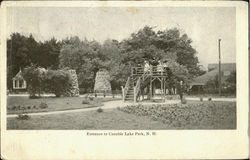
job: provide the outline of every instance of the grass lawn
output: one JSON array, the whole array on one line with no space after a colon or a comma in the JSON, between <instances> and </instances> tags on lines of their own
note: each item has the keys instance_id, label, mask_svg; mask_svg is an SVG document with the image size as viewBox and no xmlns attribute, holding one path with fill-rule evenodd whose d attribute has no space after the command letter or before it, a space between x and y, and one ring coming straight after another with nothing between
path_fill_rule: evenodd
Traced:
<instances>
[{"instance_id":1,"label":"grass lawn","mask_svg":"<svg viewBox=\"0 0 250 160\"><path fill-rule=\"evenodd\" d=\"M166 129L169 127L159 121L155 121L148 117L139 117L135 115L126 113L115 109L108 109L100 113L96 111L81 112L77 113L63 114L50 115L42 116L34 116L27 120L19 120L15 118L7 118L7 129L16 129L14 130L23 129L30 129L39 130L39 129L68 130L112 130L110 129L119 130L144 129Z\"/></svg>"},{"instance_id":2,"label":"grass lawn","mask_svg":"<svg viewBox=\"0 0 250 160\"><path fill-rule=\"evenodd\" d=\"M107 109L102 112L92 111L73 113L56 114L52 115L36 116L31 116L31 118L27 120L19 120L16 118L7 118L7 129L33 129L37 130L41 129L66 130L132 130L150 130L148 129L156 130L179 129L236 129L236 102L193 102L191 101L184 105L174 104L164 105L165 109L161 109L161 110L167 121L162 121L161 116L154 118L155 114L154 113L152 118L151 110L149 114L140 115L141 111L145 111L144 107L156 107L151 105L143 106L139 110L131 107L133 112L129 113L121 109ZM152 111L160 116L159 110Z\"/></svg>"},{"instance_id":3,"label":"grass lawn","mask_svg":"<svg viewBox=\"0 0 250 160\"><path fill-rule=\"evenodd\" d=\"M87 108L101 106L103 102L113 100L117 100L117 98L95 98L92 100L86 99L82 97L58 97L60 98L54 97L47 97L36 99L30 99L29 97L23 96L8 96L7 99L7 114L14 114L27 113L42 112L55 111L73 109ZM46 103L48 106L48 108L40 108L39 106L42 102ZM85 103L87 104L82 104L83 101L87 102ZM21 107L18 110L17 107ZM15 109L12 108L15 106Z\"/></svg>"}]
</instances>

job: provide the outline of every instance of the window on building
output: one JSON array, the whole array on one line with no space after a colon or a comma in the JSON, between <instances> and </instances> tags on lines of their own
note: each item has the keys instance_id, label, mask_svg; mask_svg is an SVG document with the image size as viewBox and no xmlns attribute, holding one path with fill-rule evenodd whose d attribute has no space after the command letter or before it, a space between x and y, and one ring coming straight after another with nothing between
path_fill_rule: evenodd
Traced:
<instances>
[{"instance_id":1,"label":"window on building","mask_svg":"<svg viewBox=\"0 0 250 160\"><path fill-rule=\"evenodd\" d=\"M24 81L23 80L19 80L19 88L23 88L24 86Z\"/></svg>"},{"instance_id":2,"label":"window on building","mask_svg":"<svg viewBox=\"0 0 250 160\"><path fill-rule=\"evenodd\" d=\"M18 82L19 81L15 80L15 84L14 88L18 88Z\"/></svg>"}]
</instances>

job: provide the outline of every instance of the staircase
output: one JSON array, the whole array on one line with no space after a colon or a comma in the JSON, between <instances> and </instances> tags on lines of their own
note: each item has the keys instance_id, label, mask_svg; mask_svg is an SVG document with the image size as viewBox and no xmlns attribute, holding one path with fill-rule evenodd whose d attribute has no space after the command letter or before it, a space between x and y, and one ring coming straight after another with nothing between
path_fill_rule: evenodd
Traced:
<instances>
[{"instance_id":1,"label":"staircase","mask_svg":"<svg viewBox=\"0 0 250 160\"><path fill-rule=\"evenodd\" d=\"M125 96L125 99L123 100L128 101L134 101L134 85L132 81L130 79L129 83L127 93Z\"/></svg>"},{"instance_id":2,"label":"staircase","mask_svg":"<svg viewBox=\"0 0 250 160\"><path fill-rule=\"evenodd\" d=\"M123 101L132 101L137 102L139 98L140 100L140 95L142 94L142 90L150 84L150 88L152 84L152 83L156 78L160 80L162 84L162 79L167 77L167 72L166 72L163 67L159 72L159 70L158 66L154 67L151 66L150 70L145 72L143 67L132 67L131 70L131 76L129 76L124 87L122 86L121 85L122 89ZM151 89L152 91L152 88Z\"/></svg>"},{"instance_id":3,"label":"staircase","mask_svg":"<svg viewBox=\"0 0 250 160\"><path fill-rule=\"evenodd\" d=\"M136 102L139 96L140 96L142 84L141 79L142 79L141 76L138 79L137 77L134 81L132 78L129 77L124 88L122 86L123 97L123 101L132 101ZM136 83L134 86L134 82L135 80L136 82Z\"/></svg>"}]
</instances>

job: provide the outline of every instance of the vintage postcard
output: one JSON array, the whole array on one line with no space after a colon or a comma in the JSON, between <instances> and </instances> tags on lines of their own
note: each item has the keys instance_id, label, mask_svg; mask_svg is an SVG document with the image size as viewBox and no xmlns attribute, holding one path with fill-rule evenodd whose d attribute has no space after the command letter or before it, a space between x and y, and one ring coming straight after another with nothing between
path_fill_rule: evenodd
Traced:
<instances>
[{"instance_id":1,"label":"vintage postcard","mask_svg":"<svg viewBox=\"0 0 250 160\"><path fill-rule=\"evenodd\" d=\"M8 159L167 159L240 159L249 157L248 130L248 106L249 102L248 67L248 6L247 2L213 1L177 1L173 2L157 1L60 1L51 2L47 1L12 2L8 1L1 3L1 115L1 158Z\"/></svg>"}]
</instances>

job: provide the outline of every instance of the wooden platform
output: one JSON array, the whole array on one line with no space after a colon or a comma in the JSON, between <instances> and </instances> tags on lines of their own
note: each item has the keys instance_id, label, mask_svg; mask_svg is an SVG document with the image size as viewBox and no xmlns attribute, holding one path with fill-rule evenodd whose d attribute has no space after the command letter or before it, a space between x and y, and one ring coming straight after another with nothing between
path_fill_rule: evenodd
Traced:
<instances>
[{"instance_id":1,"label":"wooden platform","mask_svg":"<svg viewBox=\"0 0 250 160\"><path fill-rule=\"evenodd\" d=\"M151 100L153 89L153 83L155 80L159 80L161 84L161 90L163 90L165 91L165 86L166 86L165 82L168 75L167 72L167 68L156 66L151 66L150 68L138 67L132 67L131 70L131 75L128 79L125 86L123 88L122 86L123 100L126 101L132 101L137 102L140 95L144 94L143 89L144 91L144 88L148 87L149 91L149 96ZM162 93L163 100L165 96L165 92L163 92Z\"/></svg>"}]
</instances>

